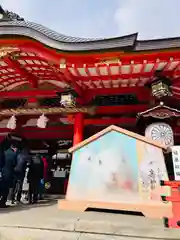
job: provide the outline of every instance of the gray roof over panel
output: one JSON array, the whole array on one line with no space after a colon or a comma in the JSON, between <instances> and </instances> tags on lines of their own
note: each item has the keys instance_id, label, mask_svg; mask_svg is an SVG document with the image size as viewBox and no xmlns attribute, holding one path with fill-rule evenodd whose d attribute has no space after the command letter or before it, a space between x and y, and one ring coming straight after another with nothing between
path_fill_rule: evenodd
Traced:
<instances>
[{"instance_id":1,"label":"gray roof over panel","mask_svg":"<svg viewBox=\"0 0 180 240\"><path fill-rule=\"evenodd\" d=\"M180 48L180 37L175 38L163 39L149 40L141 41L137 40L137 33L120 37L112 38L84 38L67 36L56 32L45 27L39 24L33 23L32 22L13 20L15 21L0 21L0 36L7 35L20 35L33 38L34 39L41 42L46 45L53 48L60 50L69 51L82 51L99 50L118 49L123 49L127 48L132 51L143 51L163 49L174 48Z\"/></svg>"},{"instance_id":2,"label":"gray roof over panel","mask_svg":"<svg viewBox=\"0 0 180 240\"><path fill-rule=\"evenodd\" d=\"M153 50L163 49L174 48L179 48L180 46L180 37L176 37L176 38L157 39L153 40L138 41L137 40L135 49L136 51Z\"/></svg>"},{"instance_id":3,"label":"gray roof over panel","mask_svg":"<svg viewBox=\"0 0 180 240\"><path fill-rule=\"evenodd\" d=\"M22 21L9 21L5 22L0 22L0 35L21 35L33 38L53 48L60 49L58 50L73 51L98 50L129 47L133 46L136 40L138 34L133 34L121 37L104 39L100 38L85 38L73 37L60 34L41 25L35 23Z\"/></svg>"}]
</instances>

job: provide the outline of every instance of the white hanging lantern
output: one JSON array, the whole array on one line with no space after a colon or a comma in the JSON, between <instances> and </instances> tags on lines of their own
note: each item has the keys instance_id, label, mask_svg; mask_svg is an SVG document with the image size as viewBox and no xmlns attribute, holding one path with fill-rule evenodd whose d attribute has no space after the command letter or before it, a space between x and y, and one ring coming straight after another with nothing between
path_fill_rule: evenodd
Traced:
<instances>
[{"instance_id":1,"label":"white hanging lantern","mask_svg":"<svg viewBox=\"0 0 180 240\"><path fill-rule=\"evenodd\" d=\"M48 118L43 114L38 118L37 123L37 127L42 128L46 128L48 120Z\"/></svg>"},{"instance_id":2,"label":"white hanging lantern","mask_svg":"<svg viewBox=\"0 0 180 240\"><path fill-rule=\"evenodd\" d=\"M67 107L75 107L75 99L73 95L69 93L65 93L61 95L61 101L60 102L62 106Z\"/></svg>"},{"instance_id":3,"label":"white hanging lantern","mask_svg":"<svg viewBox=\"0 0 180 240\"><path fill-rule=\"evenodd\" d=\"M16 129L16 127L17 123L16 125L17 120L15 116L13 115L9 120L7 124L7 128L9 129L13 129L12 130Z\"/></svg>"}]
</instances>

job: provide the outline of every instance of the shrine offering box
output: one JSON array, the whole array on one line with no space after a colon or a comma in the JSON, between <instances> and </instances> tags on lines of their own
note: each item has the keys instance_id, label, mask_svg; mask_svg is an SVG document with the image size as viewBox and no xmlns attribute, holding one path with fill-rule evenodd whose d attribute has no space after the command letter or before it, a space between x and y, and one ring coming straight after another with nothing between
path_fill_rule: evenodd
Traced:
<instances>
[{"instance_id":1,"label":"shrine offering box","mask_svg":"<svg viewBox=\"0 0 180 240\"><path fill-rule=\"evenodd\" d=\"M166 216L171 216L171 203L166 204L161 201L161 195L170 195L170 191L169 187L160 187L160 180L168 180L168 176L164 160L163 151L164 146L158 143L148 139L142 136L112 125L68 150L73 154L73 155L67 192L65 200L60 200L58 204L60 209L77 210L85 210L88 208L96 208L120 210L133 211L139 212L148 217L160 218Z\"/></svg>"}]
</instances>

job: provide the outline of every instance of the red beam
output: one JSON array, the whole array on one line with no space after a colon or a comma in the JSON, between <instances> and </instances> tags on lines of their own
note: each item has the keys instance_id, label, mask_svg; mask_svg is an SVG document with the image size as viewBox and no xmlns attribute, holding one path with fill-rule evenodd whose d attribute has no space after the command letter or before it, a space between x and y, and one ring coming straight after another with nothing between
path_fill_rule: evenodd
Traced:
<instances>
[{"instance_id":1,"label":"red beam","mask_svg":"<svg viewBox=\"0 0 180 240\"><path fill-rule=\"evenodd\" d=\"M173 129L173 131L175 135L180 137L180 126L174 126Z\"/></svg>"},{"instance_id":2,"label":"red beam","mask_svg":"<svg viewBox=\"0 0 180 240\"><path fill-rule=\"evenodd\" d=\"M60 74L60 69L58 74L57 68L58 70L59 68L59 66L58 67L56 60L55 62L56 64L55 65L57 66L49 65L49 58L48 60L45 58L38 56L21 56L19 57L18 58L18 59L29 60L35 60L44 61L48 63L49 70L50 69L52 69L54 73L60 81L62 81L69 85L71 85L78 94L80 96L82 96L82 92L83 92L79 85L74 82L75 81L68 81L66 78L66 73L67 73L71 80L72 80L73 76L72 75L68 70L69 69L65 69L64 74L63 76L62 71ZM34 65L28 64L31 68ZM77 69L75 67L75 69L77 72L78 73ZM36 65L36 67L38 66L40 65ZM59 64L59 62L57 63ZM44 65L43 66L44 68Z\"/></svg>"},{"instance_id":3,"label":"red beam","mask_svg":"<svg viewBox=\"0 0 180 240\"><path fill-rule=\"evenodd\" d=\"M49 127L45 129L41 129L36 127L24 127L20 129L17 129L12 131L6 128L0 128L0 139L1 141L1 136L5 136L10 132L18 134L28 139L72 139L73 135L73 126L71 125L63 125L65 126L53 127Z\"/></svg>"},{"instance_id":4,"label":"red beam","mask_svg":"<svg viewBox=\"0 0 180 240\"><path fill-rule=\"evenodd\" d=\"M83 89L75 82L77 81L73 81L74 76L68 71L67 66L64 74L65 76L65 77L69 79L69 81L70 79L69 84L75 91L79 96L80 98L84 98L83 91Z\"/></svg>"},{"instance_id":5,"label":"red beam","mask_svg":"<svg viewBox=\"0 0 180 240\"><path fill-rule=\"evenodd\" d=\"M24 61L29 60L33 60L31 61L36 60L43 61L47 63L48 65L48 63L47 59L36 55L34 56L18 56L18 59L21 60L26 60ZM24 66L29 65L30 67L34 65L39 66L39 64L34 64L36 63L30 64L28 63ZM43 67L47 67L47 65L43 65Z\"/></svg>"},{"instance_id":6,"label":"red beam","mask_svg":"<svg viewBox=\"0 0 180 240\"><path fill-rule=\"evenodd\" d=\"M127 94L135 94L137 97L139 101L146 101L150 99L150 90L143 87L122 87L118 88L114 88L108 89L106 88L85 90L85 94L91 99L96 96L103 95L110 95Z\"/></svg>"},{"instance_id":7,"label":"red beam","mask_svg":"<svg viewBox=\"0 0 180 240\"><path fill-rule=\"evenodd\" d=\"M128 105L124 106L126 105L116 106L103 106L97 107L96 112L96 114L103 114L101 115L105 114L108 115L113 114L117 114L136 113L144 111L148 109L148 105L142 104L140 105Z\"/></svg>"},{"instance_id":8,"label":"red beam","mask_svg":"<svg viewBox=\"0 0 180 240\"><path fill-rule=\"evenodd\" d=\"M58 91L52 90L26 90L28 91L24 90L26 91L20 91L0 92L0 97L3 98L26 98L33 97L42 98L55 97L57 96L56 92Z\"/></svg>"},{"instance_id":9,"label":"red beam","mask_svg":"<svg viewBox=\"0 0 180 240\"><path fill-rule=\"evenodd\" d=\"M98 52L88 53L83 55L80 53L76 53L71 54L63 52L58 53L53 49L49 49L44 46L40 43L29 39L17 39L11 38L13 39L0 39L0 41L1 45L10 46L14 45L19 48L23 51L27 51L34 52L48 60L55 61L59 64L59 59L60 57L65 58L70 62L74 63L79 61L84 62L93 63L97 62L97 58L99 60L103 58L107 59L112 58L116 58L120 57L121 59L138 61L142 59L146 59L149 60L153 59L158 58L161 60L165 60L170 58L171 57L175 59L180 58L180 51L176 49L177 50L165 51L159 51L143 52L137 53L135 52L130 54L119 52L121 51L114 52L108 51L110 52L102 52L104 53Z\"/></svg>"},{"instance_id":10,"label":"red beam","mask_svg":"<svg viewBox=\"0 0 180 240\"><path fill-rule=\"evenodd\" d=\"M137 97L139 101L148 101L150 98L150 93L149 89L147 89L143 87L125 87L121 88L117 88L105 89L107 88L84 90L85 99L86 97L88 103L93 97L101 95L108 95L125 94L135 94ZM45 95L46 93L43 94L42 92L44 90L39 91L39 94ZM48 96L48 93L47 94ZM49 94L50 96L50 93Z\"/></svg>"},{"instance_id":11,"label":"red beam","mask_svg":"<svg viewBox=\"0 0 180 240\"><path fill-rule=\"evenodd\" d=\"M109 88L111 89L103 88L86 90L86 93L93 93L95 95L105 95L122 94L128 94L132 93L136 94L140 92L141 93L145 93L146 95L149 91L149 90L143 87L122 87L118 88Z\"/></svg>"},{"instance_id":12,"label":"red beam","mask_svg":"<svg viewBox=\"0 0 180 240\"><path fill-rule=\"evenodd\" d=\"M92 129L96 128L95 127L95 125L103 125L107 126L115 124L120 125L126 126L130 125L131 126L135 126L136 124L136 118L128 117L130 118L125 117L117 118L109 117L111 118L92 118L84 119L84 125L86 126L91 125ZM73 120L74 122L74 119L72 119L71 122L71 124Z\"/></svg>"},{"instance_id":13,"label":"red beam","mask_svg":"<svg viewBox=\"0 0 180 240\"><path fill-rule=\"evenodd\" d=\"M142 78L146 78L150 77L149 78L153 76L154 72L143 72L145 73L140 73L124 74L112 75L111 78L112 80L116 80L120 78L121 79L125 79L123 80L130 79ZM104 76L106 75L101 76L103 75L99 76L83 77L85 76L77 77L75 76L73 77L75 81L80 81L78 80L85 81L89 81L89 79L93 81L93 80L96 81L100 79L101 80L105 80L103 81L109 80L109 76L108 75ZM165 74L170 77L172 77L173 73L173 71L164 71L164 75ZM177 70L176 75L180 75L180 71L178 71Z\"/></svg>"},{"instance_id":14,"label":"red beam","mask_svg":"<svg viewBox=\"0 0 180 240\"><path fill-rule=\"evenodd\" d=\"M146 64L148 63L146 62L148 61L144 60L140 69L140 74L142 74L144 72ZM140 64L141 64L141 63L140 62Z\"/></svg>"},{"instance_id":15,"label":"red beam","mask_svg":"<svg viewBox=\"0 0 180 240\"><path fill-rule=\"evenodd\" d=\"M16 83L19 83L19 85L25 84L29 82L26 82L26 80L21 80L23 79L17 80L16 81L15 77L10 77L12 78L5 79L1 81L0 80L0 85L3 85L3 88L7 88L12 85ZM5 82L9 84L4 85ZM21 77L16 77L19 78ZM11 81L12 80L14 81Z\"/></svg>"},{"instance_id":16,"label":"red beam","mask_svg":"<svg viewBox=\"0 0 180 240\"><path fill-rule=\"evenodd\" d=\"M74 130L73 129L73 125L62 125L60 126L50 126L50 127L48 126L47 128L43 129L36 127L31 126L27 127L22 127L21 129L22 133L24 131L34 131L36 132L49 131L47 132L52 131L60 131L65 132ZM11 132L8 128L0 128L0 133Z\"/></svg>"},{"instance_id":17,"label":"red beam","mask_svg":"<svg viewBox=\"0 0 180 240\"><path fill-rule=\"evenodd\" d=\"M113 125L115 124L127 126L130 125L135 125L136 123L136 118L110 118L106 119L100 118L102 119L85 119L84 122L85 125Z\"/></svg>"},{"instance_id":18,"label":"red beam","mask_svg":"<svg viewBox=\"0 0 180 240\"><path fill-rule=\"evenodd\" d=\"M65 132L54 130L56 131L47 131L45 130L40 132L36 130L37 131L30 131L26 130L28 131L23 131L21 135L28 139L72 139L73 135L73 131L69 132Z\"/></svg>"},{"instance_id":19,"label":"red beam","mask_svg":"<svg viewBox=\"0 0 180 240\"><path fill-rule=\"evenodd\" d=\"M150 72L153 77L154 75L154 74L160 62L158 58L154 63L154 61L150 62L147 63L151 63L154 64L154 65L151 70ZM142 73L141 72L141 74L142 74Z\"/></svg>"},{"instance_id":20,"label":"red beam","mask_svg":"<svg viewBox=\"0 0 180 240\"><path fill-rule=\"evenodd\" d=\"M33 75L23 68L22 67L20 63L12 59L12 56L11 58L7 57L2 60L5 61L8 65L9 67L14 68L15 68L18 73L19 73L28 80L29 80L29 81L31 84L33 88L37 88L38 83L38 79Z\"/></svg>"}]
</instances>

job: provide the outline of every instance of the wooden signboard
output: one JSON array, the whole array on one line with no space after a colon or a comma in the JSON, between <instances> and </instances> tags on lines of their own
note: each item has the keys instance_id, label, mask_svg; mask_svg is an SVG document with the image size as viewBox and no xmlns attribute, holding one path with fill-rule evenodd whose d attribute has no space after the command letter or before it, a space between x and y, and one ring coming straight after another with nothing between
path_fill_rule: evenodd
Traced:
<instances>
[{"instance_id":1,"label":"wooden signboard","mask_svg":"<svg viewBox=\"0 0 180 240\"><path fill-rule=\"evenodd\" d=\"M162 203L160 195L169 195L169 188L160 186L160 180L168 180L168 178L162 150L165 147L144 137L115 126L110 126L104 130L68 150L73 153L73 156L67 193L65 200L59 202L59 208L68 209L86 210L88 207L97 208L123 210L142 212L145 216L152 217L162 217L171 215L171 205Z\"/></svg>"}]
</instances>

